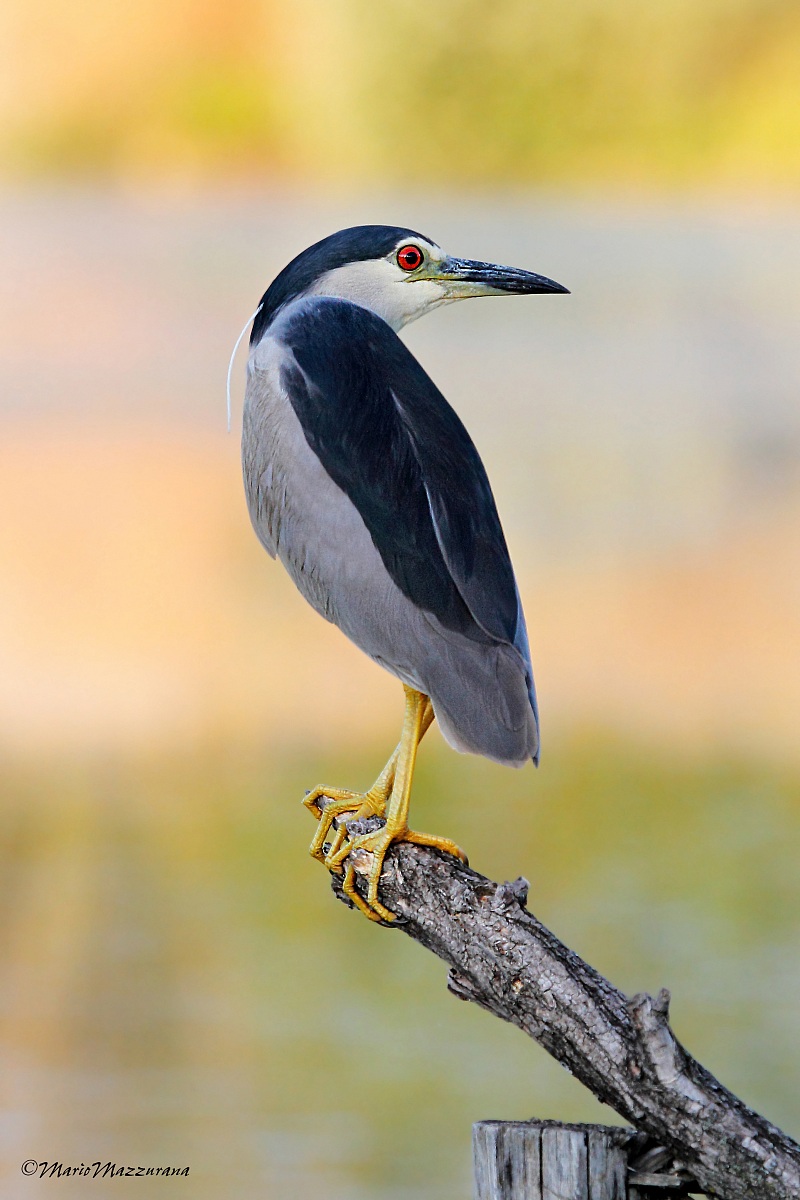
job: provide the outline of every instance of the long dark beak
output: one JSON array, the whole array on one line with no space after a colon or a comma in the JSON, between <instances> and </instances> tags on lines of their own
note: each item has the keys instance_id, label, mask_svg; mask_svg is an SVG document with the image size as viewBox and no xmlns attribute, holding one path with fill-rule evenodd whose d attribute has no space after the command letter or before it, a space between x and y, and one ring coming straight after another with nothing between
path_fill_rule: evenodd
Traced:
<instances>
[{"instance_id":1,"label":"long dark beak","mask_svg":"<svg viewBox=\"0 0 800 1200\"><path fill-rule=\"evenodd\" d=\"M542 275L516 268L470 260L448 257L436 266L430 276L448 284L453 296L467 296L513 294L539 294L548 293L569 294L569 289Z\"/></svg>"}]
</instances>

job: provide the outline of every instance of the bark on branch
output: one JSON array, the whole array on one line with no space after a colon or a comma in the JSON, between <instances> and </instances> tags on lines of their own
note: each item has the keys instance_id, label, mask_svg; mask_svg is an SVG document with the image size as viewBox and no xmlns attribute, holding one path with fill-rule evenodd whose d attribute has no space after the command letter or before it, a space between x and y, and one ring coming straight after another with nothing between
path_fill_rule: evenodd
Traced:
<instances>
[{"instance_id":1,"label":"bark on branch","mask_svg":"<svg viewBox=\"0 0 800 1200\"><path fill-rule=\"evenodd\" d=\"M664 989L656 999L644 993L629 999L557 939L526 908L527 882L496 884L436 850L396 843L388 853L380 890L381 900L399 916L396 926L443 959L450 967L448 987L454 994L519 1027L540 1044L602 1101L672 1155L672 1168L697 1181L706 1194L726 1200L800 1200L800 1146L732 1094L686 1052L674 1036L668 1022L669 993ZM337 877L333 877L334 890L343 899Z\"/></svg>"}]
</instances>

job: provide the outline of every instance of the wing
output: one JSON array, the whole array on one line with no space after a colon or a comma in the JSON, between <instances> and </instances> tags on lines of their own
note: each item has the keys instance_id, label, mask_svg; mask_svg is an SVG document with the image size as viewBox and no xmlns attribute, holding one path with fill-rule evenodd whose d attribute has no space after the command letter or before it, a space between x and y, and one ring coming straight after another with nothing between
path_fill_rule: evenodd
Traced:
<instances>
[{"instance_id":1,"label":"wing","mask_svg":"<svg viewBox=\"0 0 800 1200\"><path fill-rule=\"evenodd\" d=\"M500 641L515 645L529 668L527 645L514 574L487 475L476 449L460 419L407 348L383 320L364 308L330 297L305 302L270 331L290 350L282 380L310 445L330 475L356 505L391 576L407 597L447 626L477 641Z\"/></svg>"}]
</instances>

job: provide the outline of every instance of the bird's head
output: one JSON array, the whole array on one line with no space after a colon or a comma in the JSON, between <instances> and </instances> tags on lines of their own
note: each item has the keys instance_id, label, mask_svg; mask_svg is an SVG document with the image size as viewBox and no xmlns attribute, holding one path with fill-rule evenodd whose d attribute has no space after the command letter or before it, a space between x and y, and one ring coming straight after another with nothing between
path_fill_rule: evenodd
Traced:
<instances>
[{"instance_id":1,"label":"bird's head","mask_svg":"<svg viewBox=\"0 0 800 1200\"><path fill-rule=\"evenodd\" d=\"M469 297L569 292L567 288L543 276L525 270L449 256L430 238L408 229L369 224L340 231L304 250L277 276L263 298L261 308L254 323L251 342L255 342L279 310L292 301L305 296L322 295L343 298L373 311L397 330L433 308Z\"/></svg>"}]
</instances>

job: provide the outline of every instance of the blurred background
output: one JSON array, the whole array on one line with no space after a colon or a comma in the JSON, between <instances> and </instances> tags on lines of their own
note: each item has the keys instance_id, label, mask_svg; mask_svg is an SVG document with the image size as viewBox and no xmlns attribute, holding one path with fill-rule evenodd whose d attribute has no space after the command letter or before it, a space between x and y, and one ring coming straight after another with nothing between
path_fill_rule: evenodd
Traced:
<instances>
[{"instance_id":1,"label":"blurred background","mask_svg":"<svg viewBox=\"0 0 800 1200\"><path fill-rule=\"evenodd\" d=\"M19 1176L23 1159L191 1166L191 1184L139 1180L136 1195L341 1200L455 1200L469 1194L471 1121L488 1118L614 1119L534 1044L447 995L439 961L332 902L324 873L305 853L314 829L299 800L318 781L367 787L396 740L402 708L400 688L312 613L252 536L242 495L236 435L225 437L225 371L236 335L275 272L307 244L349 223L378 222L417 227L455 253L533 268L566 284L572 296L454 306L403 334L470 428L489 468L522 586L543 713L541 769L510 773L426 740L415 790L416 825L457 838L477 869L498 878L530 877L532 909L560 936L627 992L671 986L676 1033L727 1085L793 1135L800 1133L800 741L800 8L790 0L572 0L438 0L294 0L141 0L134 8L91 0L5 0L0 27L0 571L0 1197L43 1196L55 1185ZM233 375L237 416L244 382L243 353ZM65 1195L88 1195L85 1181L61 1180Z\"/></svg>"}]
</instances>

